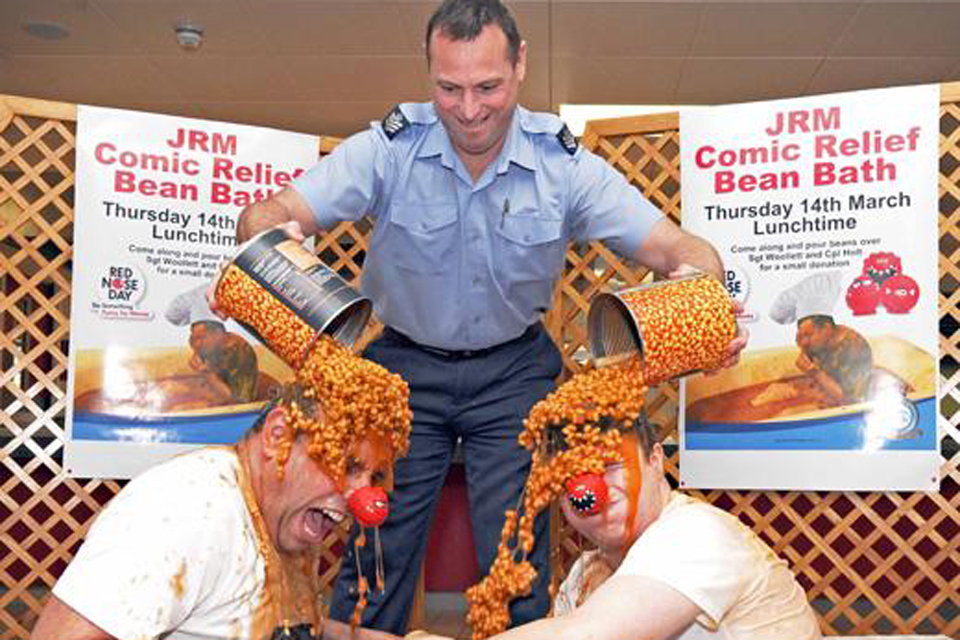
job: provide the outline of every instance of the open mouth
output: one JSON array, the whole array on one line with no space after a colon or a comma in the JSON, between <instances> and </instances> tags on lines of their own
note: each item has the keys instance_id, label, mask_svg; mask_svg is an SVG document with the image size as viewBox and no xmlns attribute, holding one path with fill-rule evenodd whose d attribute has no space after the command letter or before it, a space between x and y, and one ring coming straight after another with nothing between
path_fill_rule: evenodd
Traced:
<instances>
[{"instance_id":1,"label":"open mouth","mask_svg":"<svg viewBox=\"0 0 960 640\"><path fill-rule=\"evenodd\" d=\"M309 508L304 515L304 526L307 532L311 537L322 538L327 532L343 522L346 515L342 512L327 508Z\"/></svg>"}]
</instances>

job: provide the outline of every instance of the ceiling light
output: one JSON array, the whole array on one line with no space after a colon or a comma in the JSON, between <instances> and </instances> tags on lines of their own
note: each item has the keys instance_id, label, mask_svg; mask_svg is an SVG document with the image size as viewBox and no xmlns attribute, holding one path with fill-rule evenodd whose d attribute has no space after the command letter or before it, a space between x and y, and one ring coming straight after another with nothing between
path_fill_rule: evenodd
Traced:
<instances>
[{"instance_id":1,"label":"ceiling light","mask_svg":"<svg viewBox=\"0 0 960 640\"><path fill-rule=\"evenodd\" d=\"M194 50L199 49L203 41L204 31L203 27L195 23L188 21L182 21L175 28L176 39L180 47L185 50Z\"/></svg>"},{"instance_id":2,"label":"ceiling light","mask_svg":"<svg viewBox=\"0 0 960 640\"><path fill-rule=\"evenodd\" d=\"M22 25L23 30L30 35L37 38L50 41L62 40L68 37L70 33L69 29L65 26L57 23L42 21L29 21Z\"/></svg>"}]
</instances>

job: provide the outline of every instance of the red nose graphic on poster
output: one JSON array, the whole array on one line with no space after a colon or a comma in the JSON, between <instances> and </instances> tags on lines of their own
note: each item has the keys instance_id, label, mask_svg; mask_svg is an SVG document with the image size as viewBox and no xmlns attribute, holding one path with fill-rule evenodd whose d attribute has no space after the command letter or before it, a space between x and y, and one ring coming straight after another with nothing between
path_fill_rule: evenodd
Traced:
<instances>
[{"instance_id":1,"label":"red nose graphic on poster","mask_svg":"<svg viewBox=\"0 0 960 640\"><path fill-rule=\"evenodd\" d=\"M882 284L887 278L902 273L901 258L892 252L878 252L869 255L864 261L862 274L870 277L878 284Z\"/></svg>"},{"instance_id":2,"label":"red nose graphic on poster","mask_svg":"<svg viewBox=\"0 0 960 640\"><path fill-rule=\"evenodd\" d=\"M364 487L354 492L348 502L348 507L362 527L372 527L381 525L388 516L388 497L384 489L380 487Z\"/></svg>"},{"instance_id":3,"label":"red nose graphic on poster","mask_svg":"<svg viewBox=\"0 0 960 640\"><path fill-rule=\"evenodd\" d=\"M919 287L914 279L901 273L886 279L883 284L881 292L881 302L889 313L908 313L916 304L919 297Z\"/></svg>"},{"instance_id":4,"label":"red nose graphic on poster","mask_svg":"<svg viewBox=\"0 0 960 640\"><path fill-rule=\"evenodd\" d=\"M602 476L595 474L581 474L567 481L566 485L567 495L571 504L580 515L586 516L598 514L604 510L609 500L608 488Z\"/></svg>"},{"instance_id":5,"label":"red nose graphic on poster","mask_svg":"<svg viewBox=\"0 0 960 640\"><path fill-rule=\"evenodd\" d=\"M877 307L880 301L880 288L876 282L868 275L860 275L849 285L846 295L846 301L848 308L850 308L854 315L867 315L875 313Z\"/></svg>"}]
</instances>

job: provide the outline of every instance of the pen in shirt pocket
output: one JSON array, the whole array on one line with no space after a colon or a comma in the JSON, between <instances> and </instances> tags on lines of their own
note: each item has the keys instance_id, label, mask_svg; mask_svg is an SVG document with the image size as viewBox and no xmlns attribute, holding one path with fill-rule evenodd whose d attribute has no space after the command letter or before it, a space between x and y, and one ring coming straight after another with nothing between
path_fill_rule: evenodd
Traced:
<instances>
[{"instance_id":1,"label":"pen in shirt pocket","mask_svg":"<svg viewBox=\"0 0 960 640\"><path fill-rule=\"evenodd\" d=\"M503 228L506 217L510 212L510 202L508 197L504 201L503 205L501 218L500 225L501 231Z\"/></svg>"}]
</instances>

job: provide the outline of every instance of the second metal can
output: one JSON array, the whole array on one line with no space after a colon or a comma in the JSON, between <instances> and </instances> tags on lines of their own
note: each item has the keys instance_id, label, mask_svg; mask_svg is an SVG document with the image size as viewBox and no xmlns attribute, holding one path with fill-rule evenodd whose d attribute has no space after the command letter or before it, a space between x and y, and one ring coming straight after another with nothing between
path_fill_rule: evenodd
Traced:
<instances>
[{"instance_id":1,"label":"second metal can","mask_svg":"<svg viewBox=\"0 0 960 640\"><path fill-rule=\"evenodd\" d=\"M701 370L718 367L725 356L728 345L736 333L736 320L732 302L723 285L713 277L704 274L656 282L611 293L598 294L591 303L588 318L588 329L591 354L598 365L623 359L637 353L641 358L647 382L653 384Z\"/></svg>"}]
</instances>

